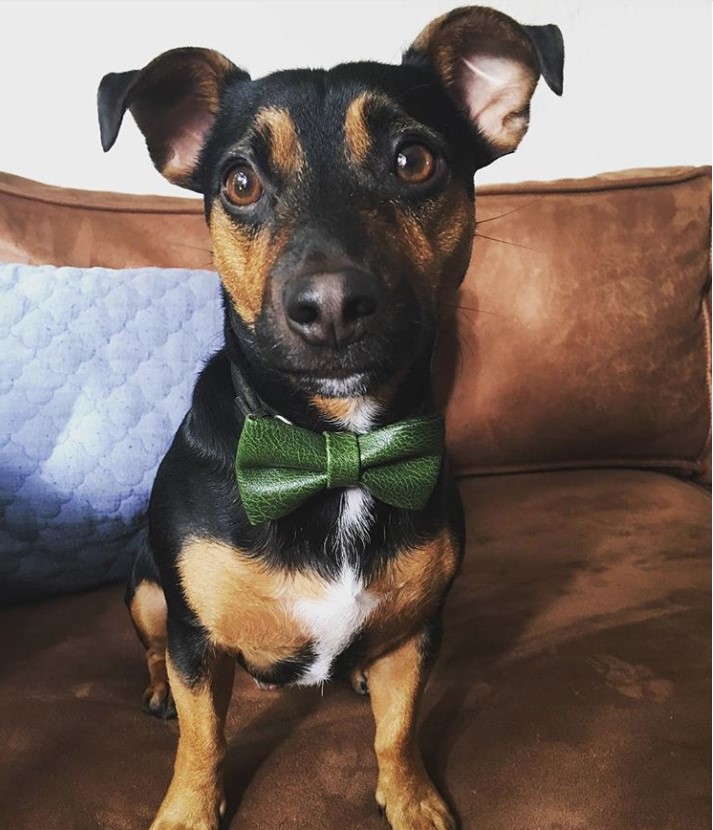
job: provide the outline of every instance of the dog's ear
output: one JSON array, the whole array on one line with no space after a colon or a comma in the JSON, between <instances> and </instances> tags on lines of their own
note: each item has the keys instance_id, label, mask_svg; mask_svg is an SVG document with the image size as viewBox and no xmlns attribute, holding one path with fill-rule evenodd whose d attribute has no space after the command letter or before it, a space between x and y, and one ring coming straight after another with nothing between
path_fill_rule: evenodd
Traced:
<instances>
[{"instance_id":1,"label":"dog's ear","mask_svg":"<svg viewBox=\"0 0 713 830\"><path fill-rule=\"evenodd\" d=\"M502 13L489 8L473 6L456 9L431 22L416 39L404 56L404 63L429 64L435 69L448 93L474 125L491 150L493 158L514 152L527 130L529 121L529 103L540 75L544 76L549 87L558 95L562 95L563 83L564 43L558 26L524 26Z\"/></svg>"},{"instance_id":2,"label":"dog's ear","mask_svg":"<svg viewBox=\"0 0 713 830\"><path fill-rule=\"evenodd\" d=\"M238 79L249 80L249 76L220 53L209 49L187 47L166 51L140 70L108 74L101 81L98 91L98 108L101 142L105 153L114 145L125 111L129 109L145 138L149 153L156 168L171 182L190 189L199 190L194 174L201 149L216 117L222 88L228 80Z\"/></svg>"}]
</instances>

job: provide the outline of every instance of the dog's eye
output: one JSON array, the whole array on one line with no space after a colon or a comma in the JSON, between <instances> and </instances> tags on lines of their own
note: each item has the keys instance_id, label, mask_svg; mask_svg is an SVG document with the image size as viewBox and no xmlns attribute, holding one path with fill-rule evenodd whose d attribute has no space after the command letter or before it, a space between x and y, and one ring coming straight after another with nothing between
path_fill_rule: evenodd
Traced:
<instances>
[{"instance_id":1,"label":"dog's eye","mask_svg":"<svg viewBox=\"0 0 713 830\"><path fill-rule=\"evenodd\" d=\"M223 181L223 193L230 203L237 206L248 206L258 201L262 195L263 187L259 177L252 167L243 163L230 168Z\"/></svg>"},{"instance_id":2,"label":"dog's eye","mask_svg":"<svg viewBox=\"0 0 713 830\"><path fill-rule=\"evenodd\" d=\"M418 144L412 144L401 147L398 151L396 157L396 175L405 182L413 184L418 184L428 181L435 172L436 161L432 152L425 146Z\"/></svg>"}]
</instances>

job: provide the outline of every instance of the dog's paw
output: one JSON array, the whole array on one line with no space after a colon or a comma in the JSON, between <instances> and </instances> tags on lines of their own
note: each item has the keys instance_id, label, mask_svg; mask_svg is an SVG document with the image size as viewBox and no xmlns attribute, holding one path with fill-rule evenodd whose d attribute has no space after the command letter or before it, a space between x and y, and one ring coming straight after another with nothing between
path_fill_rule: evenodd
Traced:
<instances>
[{"instance_id":1,"label":"dog's paw","mask_svg":"<svg viewBox=\"0 0 713 830\"><path fill-rule=\"evenodd\" d=\"M150 830L219 830L220 822L225 813L227 805L225 798L220 801L218 812L201 798L201 794L197 794L192 798L188 797L162 804L159 813L151 825ZM217 802L213 801L213 806Z\"/></svg>"},{"instance_id":2,"label":"dog's paw","mask_svg":"<svg viewBox=\"0 0 713 830\"><path fill-rule=\"evenodd\" d=\"M368 669L357 668L352 671L350 675L350 683L355 692L363 696L369 696L368 675Z\"/></svg>"},{"instance_id":3,"label":"dog's paw","mask_svg":"<svg viewBox=\"0 0 713 830\"><path fill-rule=\"evenodd\" d=\"M433 785L429 782L424 782L414 793L405 788L398 793L392 789L387 793L381 788L377 790L376 797L377 804L393 830L456 830L457 822L450 809Z\"/></svg>"},{"instance_id":4,"label":"dog's paw","mask_svg":"<svg viewBox=\"0 0 713 830\"><path fill-rule=\"evenodd\" d=\"M219 826L219 820L214 821L205 821L189 819L175 821L171 819L163 819L157 818L151 825L150 830L218 830Z\"/></svg>"},{"instance_id":5,"label":"dog's paw","mask_svg":"<svg viewBox=\"0 0 713 830\"><path fill-rule=\"evenodd\" d=\"M144 693L142 701L142 707L144 711L153 716L165 720L173 719L177 717L176 709L169 685L165 683L158 683L149 686Z\"/></svg>"}]
</instances>

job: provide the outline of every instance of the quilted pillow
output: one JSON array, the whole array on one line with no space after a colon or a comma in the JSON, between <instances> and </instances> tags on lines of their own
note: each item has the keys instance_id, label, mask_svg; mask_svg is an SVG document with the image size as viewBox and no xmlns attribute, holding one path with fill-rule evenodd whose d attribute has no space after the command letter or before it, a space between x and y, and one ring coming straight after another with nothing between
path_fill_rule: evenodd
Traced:
<instances>
[{"instance_id":1,"label":"quilted pillow","mask_svg":"<svg viewBox=\"0 0 713 830\"><path fill-rule=\"evenodd\" d=\"M218 279L212 272L156 269L126 270L60 268L0 264L0 602L5 603L90 587L125 577L145 523L145 510L156 469L186 411L197 372L222 342L222 314Z\"/></svg>"}]
</instances>

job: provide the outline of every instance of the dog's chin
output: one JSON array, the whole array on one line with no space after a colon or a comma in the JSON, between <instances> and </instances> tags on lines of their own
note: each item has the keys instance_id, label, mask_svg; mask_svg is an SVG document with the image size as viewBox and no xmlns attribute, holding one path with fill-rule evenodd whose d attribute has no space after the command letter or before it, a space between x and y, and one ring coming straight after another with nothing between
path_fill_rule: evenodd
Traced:
<instances>
[{"instance_id":1,"label":"dog's chin","mask_svg":"<svg viewBox=\"0 0 713 830\"><path fill-rule=\"evenodd\" d=\"M357 372L341 377L315 377L307 379L310 388L305 391L327 398L348 398L366 396L373 385L368 372Z\"/></svg>"},{"instance_id":2,"label":"dog's chin","mask_svg":"<svg viewBox=\"0 0 713 830\"><path fill-rule=\"evenodd\" d=\"M329 374L315 373L296 370L288 372L289 382L303 393L310 396L316 395L327 398L346 398L361 397L367 395L378 383L379 373L372 370L362 370L358 370Z\"/></svg>"}]
</instances>

